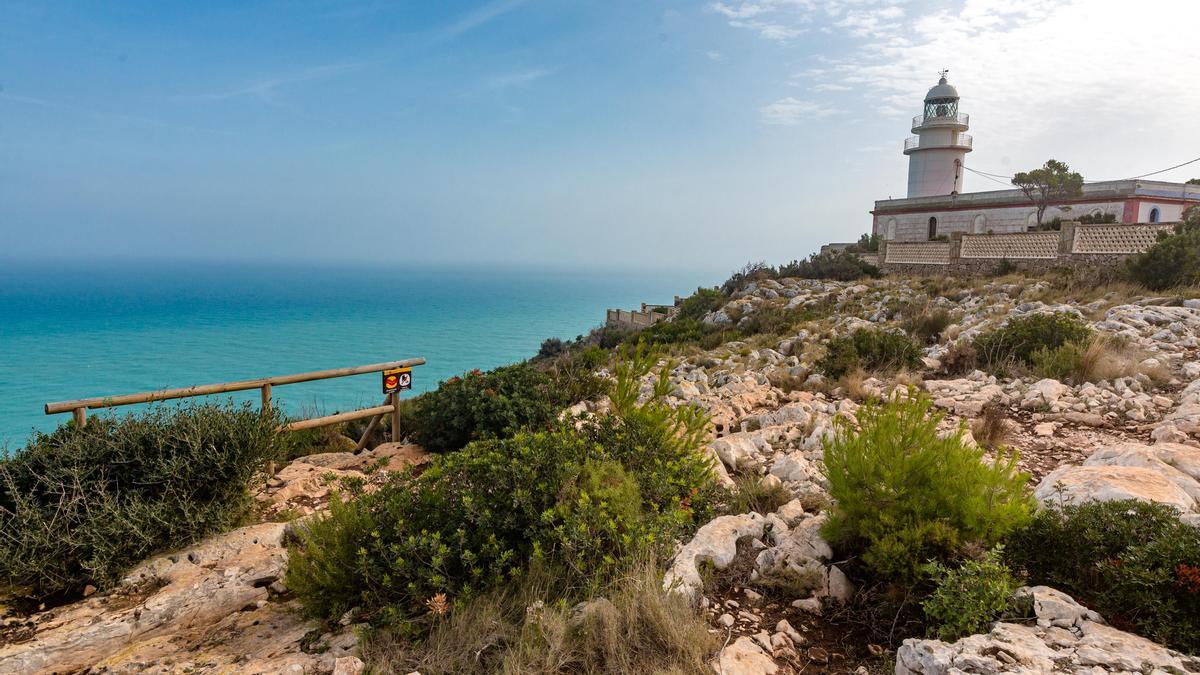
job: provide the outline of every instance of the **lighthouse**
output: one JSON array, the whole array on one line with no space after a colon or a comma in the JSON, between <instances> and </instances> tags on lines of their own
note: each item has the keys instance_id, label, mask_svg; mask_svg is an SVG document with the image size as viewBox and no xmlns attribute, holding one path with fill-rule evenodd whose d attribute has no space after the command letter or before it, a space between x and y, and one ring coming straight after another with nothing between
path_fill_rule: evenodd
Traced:
<instances>
[{"instance_id":1,"label":"lighthouse","mask_svg":"<svg viewBox=\"0 0 1200 675\"><path fill-rule=\"evenodd\" d=\"M950 195L961 192L966 153L972 151L972 137L965 133L969 127L969 116L959 111L959 96L957 90L947 82L947 71L943 70L937 85L930 89L925 98L923 113L913 118L911 131L917 136L908 137L904 145L904 154L909 157L908 198Z\"/></svg>"}]
</instances>

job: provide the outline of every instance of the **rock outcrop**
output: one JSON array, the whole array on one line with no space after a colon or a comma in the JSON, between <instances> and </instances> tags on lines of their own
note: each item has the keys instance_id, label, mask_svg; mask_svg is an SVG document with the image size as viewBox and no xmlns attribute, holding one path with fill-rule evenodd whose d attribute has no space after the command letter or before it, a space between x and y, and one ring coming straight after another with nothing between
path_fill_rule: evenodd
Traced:
<instances>
[{"instance_id":1,"label":"rock outcrop","mask_svg":"<svg viewBox=\"0 0 1200 675\"><path fill-rule=\"evenodd\" d=\"M1020 594L1032 597L1036 625L999 622L986 634L968 636L953 643L931 640L910 639L905 641L896 654L896 675L934 675L972 673L986 674L1003 673L1183 673L1200 671L1200 659L1175 652L1144 638L1107 626L1100 616L1075 602L1063 593L1044 587L1021 589Z\"/></svg>"}]
</instances>

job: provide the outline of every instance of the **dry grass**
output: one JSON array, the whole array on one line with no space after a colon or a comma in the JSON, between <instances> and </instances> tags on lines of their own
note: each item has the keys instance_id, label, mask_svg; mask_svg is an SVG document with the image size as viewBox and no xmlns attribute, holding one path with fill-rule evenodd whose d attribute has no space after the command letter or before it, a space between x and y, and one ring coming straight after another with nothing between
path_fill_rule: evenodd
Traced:
<instances>
[{"instance_id":1,"label":"dry grass","mask_svg":"<svg viewBox=\"0 0 1200 675\"><path fill-rule=\"evenodd\" d=\"M746 475L735 478L736 488L732 494L727 509L728 513L735 514L754 512L761 514L773 513L781 506L792 500L793 496L789 490L778 483L771 484L764 481L762 477L755 475Z\"/></svg>"},{"instance_id":2,"label":"dry grass","mask_svg":"<svg viewBox=\"0 0 1200 675\"><path fill-rule=\"evenodd\" d=\"M430 675L501 673L528 675L648 673L711 674L707 661L719 646L696 611L681 596L664 594L661 589L662 578L655 564L642 563L607 589L606 597L592 602L587 610L576 614L564 603L554 602L547 576L531 573L528 579L512 588L476 598L440 617L430 616L427 634L418 641L405 636L420 631L420 626L395 627L374 632L365 640L362 653L372 672L419 672Z\"/></svg>"},{"instance_id":3,"label":"dry grass","mask_svg":"<svg viewBox=\"0 0 1200 675\"><path fill-rule=\"evenodd\" d=\"M858 402L864 401L871 395L865 386L866 374L861 368L857 368L842 376L837 382L837 388L841 390L843 396Z\"/></svg>"},{"instance_id":4,"label":"dry grass","mask_svg":"<svg viewBox=\"0 0 1200 675\"><path fill-rule=\"evenodd\" d=\"M983 406L980 416L972 422L971 429L972 435L978 444L987 449L995 449L1005 445L1009 435L1008 412L1004 406L994 400Z\"/></svg>"},{"instance_id":5,"label":"dry grass","mask_svg":"<svg viewBox=\"0 0 1200 675\"><path fill-rule=\"evenodd\" d=\"M1133 345L1126 339L1120 336L1096 334L1086 344L1076 348L1068 348L1073 359L1069 371L1063 374L1065 378L1075 383L1109 381L1124 377L1133 377L1139 374L1144 374L1157 384L1162 384L1171 379L1170 370L1161 362L1156 366L1141 366L1142 362L1149 356L1147 352Z\"/></svg>"}]
</instances>

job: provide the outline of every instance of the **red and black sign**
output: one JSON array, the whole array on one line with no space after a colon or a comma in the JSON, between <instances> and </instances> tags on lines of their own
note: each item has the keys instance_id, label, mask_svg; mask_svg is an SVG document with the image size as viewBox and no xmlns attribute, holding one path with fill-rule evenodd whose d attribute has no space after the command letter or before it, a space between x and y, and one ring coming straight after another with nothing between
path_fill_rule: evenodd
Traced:
<instances>
[{"instance_id":1,"label":"red and black sign","mask_svg":"<svg viewBox=\"0 0 1200 675\"><path fill-rule=\"evenodd\" d=\"M412 387L412 369L406 367L387 370L382 372L382 388L384 394L389 394L396 393L402 390L410 390Z\"/></svg>"}]
</instances>

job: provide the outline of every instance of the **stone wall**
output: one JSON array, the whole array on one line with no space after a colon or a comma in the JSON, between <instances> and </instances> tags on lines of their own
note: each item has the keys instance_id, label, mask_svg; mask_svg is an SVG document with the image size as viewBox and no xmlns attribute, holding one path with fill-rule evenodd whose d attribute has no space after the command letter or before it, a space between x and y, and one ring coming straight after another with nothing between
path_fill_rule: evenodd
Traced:
<instances>
[{"instance_id":1,"label":"stone wall","mask_svg":"<svg viewBox=\"0 0 1200 675\"><path fill-rule=\"evenodd\" d=\"M951 233L949 241L902 242L881 242L879 267L888 272L924 274L932 273L979 274L992 272L1003 261L1016 268L1027 271L1043 271L1057 267L1080 267L1117 264L1128 256L1145 251L1156 242L1159 234L1173 229L1173 224L1124 224L1084 225L1070 221L1063 223L1061 231L1048 231L976 235Z\"/></svg>"}]
</instances>

